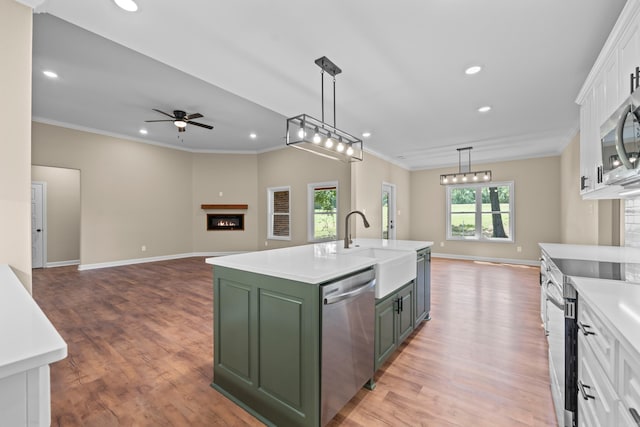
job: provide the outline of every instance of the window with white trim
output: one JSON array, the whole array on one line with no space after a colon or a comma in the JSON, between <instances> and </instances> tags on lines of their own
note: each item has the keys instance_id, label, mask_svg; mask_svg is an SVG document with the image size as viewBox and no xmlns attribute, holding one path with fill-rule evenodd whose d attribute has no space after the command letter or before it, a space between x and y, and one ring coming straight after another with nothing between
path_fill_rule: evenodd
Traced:
<instances>
[{"instance_id":1,"label":"window with white trim","mask_svg":"<svg viewBox=\"0 0 640 427\"><path fill-rule=\"evenodd\" d=\"M291 240L291 235L290 231L291 227L290 200L290 187L276 187L268 188L268 239L279 240Z\"/></svg>"},{"instance_id":2,"label":"window with white trim","mask_svg":"<svg viewBox=\"0 0 640 427\"><path fill-rule=\"evenodd\" d=\"M510 182L500 182L463 185L451 185L447 187L446 195L447 199L447 240L465 240L503 242L514 242L514 182Z\"/></svg>"},{"instance_id":3,"label":"window with white trim","mask_svg":"<svg viewBox=\"0 0 640 427\"><path fill-rule=\"evenodd\" d=\"M308 241L313 242L337 240L338 189L338 182L334 182L314 183L308 185Z\"/></svg>"}]
</instances>

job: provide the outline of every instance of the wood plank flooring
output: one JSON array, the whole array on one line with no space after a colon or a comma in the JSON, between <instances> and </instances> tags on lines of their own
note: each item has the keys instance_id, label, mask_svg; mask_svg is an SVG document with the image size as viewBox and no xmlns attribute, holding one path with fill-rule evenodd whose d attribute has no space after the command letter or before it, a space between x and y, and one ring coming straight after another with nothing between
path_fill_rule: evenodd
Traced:
<instances>
[{"instance_id":1,"label":"wood plank flooring","mask_svg":"<svg viewBox=\"0 0 640 427\"><path fill-rule=\"evenodd\" d=\"M80 272L74 266L33 270L33 296L68 343L69 357L51 366L52 426L258 426L262 424L210 387L212 379L213 335L212 318L212 271L202 257ZM432 259L432 320L421 325L376 375L377 387L374 391L361 390L331 422L331 426L555 426L548 376L546 341L540 326L538 268L442 259Z\"/></svg>"}]
</instances>

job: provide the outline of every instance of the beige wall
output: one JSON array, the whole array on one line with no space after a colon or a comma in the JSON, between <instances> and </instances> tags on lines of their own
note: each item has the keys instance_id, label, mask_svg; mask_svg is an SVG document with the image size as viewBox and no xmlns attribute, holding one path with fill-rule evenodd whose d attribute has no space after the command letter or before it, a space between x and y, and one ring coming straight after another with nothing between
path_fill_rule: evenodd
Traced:
<instances>
[{"instance_id":1,"label":"beige wall","mask_svg":"<svg viewBox=\"0 0 640 427\"><path fill-rule=\"evenodd\" d=\"M26 288L31 291L31 253L30 194L31 84L32 66L31 51L32 29L32 10L12 0L0 0L0 51L2 55L0 86L0 92L2 99L0 103L0 115L3 119L2 141L0 147L0 263L9 265Z\"/></svg>"},{"instance_id":2,"label":"beige wall","mask_svg":"<svg viewBox=\"0 0 640 427\"><path fill-rule=\"evenodd\" d=\"M411 234L411 212L410 187L411 175L409 171L369 153L365 153L363 162L352 163L352 190L351 201L353 208L364 211L371 227L366 229L358 218L351 224L356 226L353 236L372 238L382 238L382 202L381 195L383 183L395 184L396 188L396 239L409 239Z\"/></svg>"},{"instance_id":3,"label":"beige wall","mask_svg":"<svg viewBox=\"0 0 640 427\"><path fill-rule=\"evenodd\" d=\"M184 152L40 123L33 123L32 146L32 160L34 164L76 169L81 170L81 231L80 260L83 265L192 252L192 180L191 153ZM147 250L141 251L144 244Z\"/></svg>"},{"instance_id":4,"label":"beige wall","mask_svg":"<svg viewBox=\"0 0 640 427\"><path fill-rule=\"evenodd\" d=\"M620 212L620 200L583 200L580 194L580 157L579 134L577 134L563 152L561 156L560 166L561 180L561 242L569 244L619 245L621 241Z\"/></svg>"},{"instance_id":5,"label":"beige wall","mask_svg":"<svg viewBox=\"0 0 640 427\"><path fill-rule=\"evenodd\" d=\"M338 235L341 239L344 235L344 228L343 218L350 209L351 179L351 173L349 164L325 158L300 150L289 147L260 154L258 158L258 174L257 178L258 186L258 249L266 249L305 244L307 243L307 185L311 183L334 181L338 181ZM291 227L292 237L291 241L273 240L267 240L268 225L267 220L267 187L291 186Z\"/></svg>"},{"instance_id":6,"label":"beige wall","mask_svg":"<svg viewBox=\"0 0 640 427\"><path fill-rule=\"evenodd\" d=\"M193 197L194 201L192 205L193 215L193 239L195 252L217 252L250 251L256 250L258 231L258 223L261 212L258 202L258 156L254 154L193 154ZM245 213L245 231L206 231L206 213ZM199 207L203 204L248 204L247 211L227 211L203 210Z\"/></svg>"},{"instance_id":7,"label":"beige wall","mask_svg":"<svg viewBox=\"0 0 640 427\"><path fill-rule=\"evenodd\" d=\"M578 133L562 153L560 162L561 174L561 242L575 244L598 244L598 201L590 200L582 200L580 193L580 164L579 135Z\"/></svg>"},{"instance_id":8,"label":"beige wall","mask_svg":"<svg viewBox=\"0 0 640 427\"><path fill-rule=\"evenodd\" d=\"M536 261L539 257L538 242L559 242L561 237L560 216L560 157L548 157L523 160L473 165L474 170L491 169L493 181L515 181L515 243L492 243L446 240L446 197L445 186L439 185L439 175L448 172L456 172L457 168L417 171L411 172L411 239L434 241L433 252L462 256ZM517 252L517 246L522 246L522 252Z\"/></svg>"},{"instance_id":9,"label":"beige wall","mask_svg":"<svg viewBox=\"0 0 640 427\"><path fill-rule=\"evenodd\" d=\"M45 230L47 239L46 264L54 263L79 261L80 257L80 170L72 169L41 166L32 166L31 171L32 181L46 182L46 226Z\"/></svg>"}]
</instances>

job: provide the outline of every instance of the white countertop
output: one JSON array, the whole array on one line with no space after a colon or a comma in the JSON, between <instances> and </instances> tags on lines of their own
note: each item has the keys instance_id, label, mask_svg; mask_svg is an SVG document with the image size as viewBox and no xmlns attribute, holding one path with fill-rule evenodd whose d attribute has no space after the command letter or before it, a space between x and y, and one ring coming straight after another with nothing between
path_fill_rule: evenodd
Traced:
<instances>
[{"instance_id":1,"label":"white countertop","mask_svg":"<svg viewBox=\"0 0 640 427\"><path fill-rule=\"evenodd\" d=\"M0 379L14 374L52 363L65 358L67 354L67 345L60 335L25 288L24 288L8 265L0 263Z\"/></svg>"},{"instance_id":2,"label":"white countertop","mask_svg":"<svg viewBox=\"0 0 640 427\"><path fill-rule=\"evenodd\" d=\"M580 297L584 298L592 309L600 316L606 319L617 330L619 339L623 339L640 355L640 284L626 282L622 281L572 277L574 283Z\"/></svg>"},{"instance_id":3,"label":"white countertop","mask_svg":"<svg viewBox=\"0 0 640 427\"><path fill-rule=\"evenodd\" d=\"M364 268L374 265L377 261L372 258L356 256L343 257L338 255L348 250L343 249L343 241L330 242L313 244L218 257L208 258L206 262L215 266L220 266L312 284L319 284ZM378 248L405 251L414 251L432 246L433 242L421 241L370 239L355 239L352 245L354 251L360 248Z\"/></svg>"},{"instance_id":4,"label":"white countertop","mask_svg":"<svg viewBox=\"0 0 640 427\"><path fill-rule=\"evenodd\" d=\"M578 245L550 243L539 243L539 245L551 258L572 259L615 262L640 263L640 249L629 247L590 245Z\"/></svg>"}]
</instances>

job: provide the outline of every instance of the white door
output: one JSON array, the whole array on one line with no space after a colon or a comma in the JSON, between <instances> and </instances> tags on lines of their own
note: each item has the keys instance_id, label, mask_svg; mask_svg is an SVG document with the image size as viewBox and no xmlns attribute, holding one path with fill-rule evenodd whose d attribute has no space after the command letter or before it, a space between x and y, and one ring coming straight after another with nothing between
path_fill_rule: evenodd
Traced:
<instances>
[{"instance_id":1,"label":"white door","mask_svg":"<svg viewBox=\"0 0 640 427\"><path fill-rule=\"evenodd\" d=\"M395 186L394 184L383 183L382 186L382 239L396 239L396 231Z\"/></svg>"},{"instance_id":2,"label":"white door","mask_svg":"<svg viewBox=\"0 0 640 427\"><path fill-rule=\"evenodd\" d=\"M31 185L31 204L32 226L32 268L40 268L44 267L45 259L44 214L44 204L45 184L34 182Z\"/></svg>"}]
</instances>

